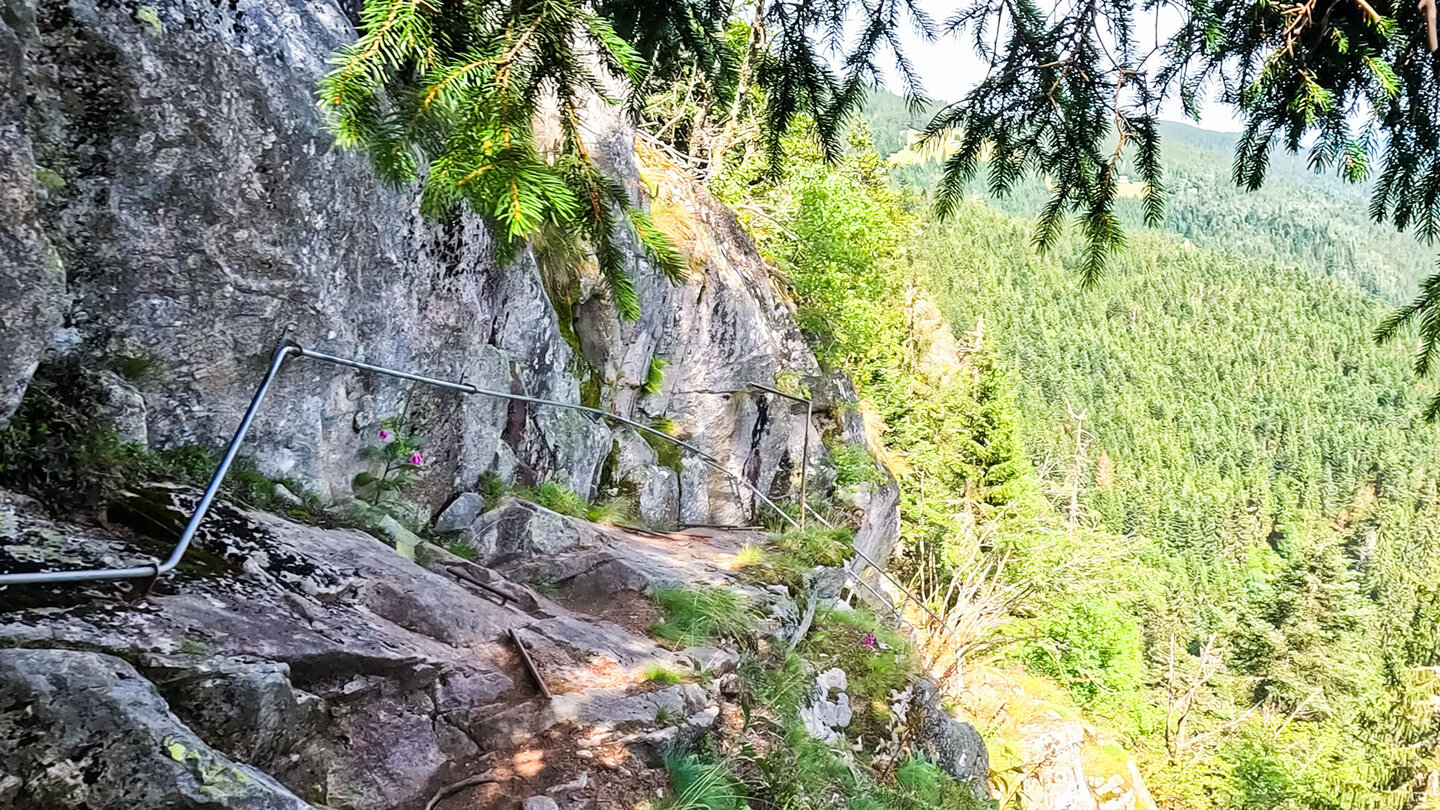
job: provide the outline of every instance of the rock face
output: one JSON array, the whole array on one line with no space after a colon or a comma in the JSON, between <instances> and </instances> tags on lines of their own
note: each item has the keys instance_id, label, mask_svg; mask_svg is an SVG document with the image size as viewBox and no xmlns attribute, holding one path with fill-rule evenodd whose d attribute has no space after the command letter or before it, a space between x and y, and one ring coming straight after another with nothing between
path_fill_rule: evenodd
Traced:
<instances>
[{"instance_id":1,"label":"rock face","mask_svg":"<svg viewBox=\"0 0 1440 810\"><path fill-rule=\"evenodd\" d=\"M172 715L157 689L125 662L109 655L65 650L0 650L0 736L5 754L0 755L0 785L8 776L23 781L23 798L8 807L35 808L58 806L209 808L219 806L249 810L298 810L310 807L272 779L249 765L235 763L209 746Z\"/></svg>"},{"instance_id":2,"label":"rock face","mask_svg":"<svg viewBox=\"0 0 1440 810\"><path fill-rule=\"evenodd\" d=\"M766 493L792 493L805 431L818 458L829 406L847 398L842 384L820 374L762 260L731 214L680 174L670 174L650 155L642 185L630 133L613 111L595 109L587 134L598 157L644 201L650 188L679 216L696 267L691 282L673 286L631 249L631 269L644 309L639 322L622 324L594 283L559 317L531 253L504 267L495 260L484 224L472 217L431 225L417 215L415 197L382 188L361 158L334 149L312 98L330 51L355 35L340 0L298 3L291 0L159 0L146 6L103 0L10 0L0 22L0 232L0 299L8 302L0 334L0 421L10 414L42 354L77 356L86 368L121 371L128 435L160 448L193 443L217 448L234 429L278 340L497 390L578 403L585 388L591 404L640 419L669 418L685 437ZM404 384L302 359L283 370L246 449L268 476L293 478L325 497L346 497L379 421L408 407L427 440L430 471L412 495L433 509L489 471L528 485L553 476L588 497L602 481L619 433L575 411L422 389L407 399ZM657 522L750 523L754 498L723 474L691 461L662 464L631 454L634 464L613 463L612 480L632 486L646 516ZM822 415L807 427L801 407L749 387L781 376L806 381ZM642 390L654 360L668 362L657 394Z\"/></svg>"},{"instance_id":3,"label":"rock face","mask_svg":"<svg viewBox=\"0 0 1440 810\"><path fill-rule=\"evenodd\" d=\"M6 213L0 224L0 301L4 302L4 317L0 319L0 430L6 426L45 350L54 338L53 332L60 324L64 271L39 222L37 211L37 186L51 176L38 174L24 121L25 65L20 36L15 29L27 29L32 23L22 8L11 27L0 21L0 209Z\"/></svg>"},{"instance_id":4,"label":"rock face","mask_svg":"<svg viewBox=\"0 0 1440 810\"><path fill-rule=\"evenodd\" d=\"M392 518L384 527L396 550L360 531L320 528L217 503L180 569L139 602L113 583L0 590L0 805L24 809L129 806L416 810L461 776L492 773L503 796L554 796L562 810L579 810L585 800L544 792L534 773L500 773L547 734L558 751L639 751L649 763L716 726L722 681L657 685L638 681L647 665L721 672L736 666L715 652L661 650L618 594L675 582L735 585L718 552L659 534L594 526L517 500L485 511L481 475L531 486L553 478L582 495L629 495L647 524L753 524L757 499L734 476L773 498L794 498L807 436L811 492L827 491L824 441L865 442L849 381L820 371L766 265L732 214L659 156L640 150L616 114L594 109L585 134L594 152L695 258L691 279L672 285L630 247L630 267L644 315L624 324L582 266L575 295L552 306L553 271L528 251L502 266L478 218L425 223L413 194L384 189L361 158L334 150L312 97L331 51L353 37L354 0L6 0L0 19L0 422L10 418L31 379L62 363L93 374L117 432L157 449L228 441L280 341L506 393L590 406L644 423L662 419L727 472L576 410L420 388L303 358L290 361L279 374L245 448L263 474L326 498L345 499L383 420L405 412L425 437L426 473L407 493L429 514L447 505L437 528L477 552L472 562L421 541ZM27 499L0 491L0 572L136 564L169 550L166 526L196 501L193 491L142 492L112 511L104 528L58 522ZM856 516L857 546L882 562L896 539L898 501L893 481L874 490ZM800 621L788 597L756 587L762 631L786 638ZM532 654L554 699L544 701L515 644ZM753 385L809 392L815 417L795 403ZM581 605L540 596L559 584ZM540 769L562 783L585 775Z\"/></svg>"},{"instance_id":5,"label":"rock face","mask_svg":"<svg viewBox=\"0 0 1440 810\"><path fill-rule=\"evenodd\" d=\"M990 772L989 755L983 739L971 724L954 718L943 707L933 684L923 682L917 691L918 735L918 747L952 777L968 785L982 801L990 798L989 780Z\"/></svg>"},{"instance_id":6,"label":"rock face","mask_svg":"<svg viewBox=\"0 0 1440 810\"><path fill-rule=\"evenodd\" d=\"M0 594L11 611L0 615L0 804L22 808L148 807L345 808L382 810L419 808L440 788L553 727L630 727L636 735L661 734L644 749L662 756L664 740L702 732L711 693L690 682L647 692L642 671L652 665L687 674L715 651L671 652L614 624L562 608L501 574L423 544L416 563L362 532L305 526L219 504L177 574L156 584L156 591L134 605L109 598L117 586L14 588ZM0 492L5 543L0 544L0 570L71 563L133 563L153 549L141 536L56 523L31 502ZM513 648L513 629L536 661L555 699L544 702ZM591 553L572 547L544 555L551 561ZM193 502L194 493L169 492L180 507Z\"/></svg>"},{"instance_id":7,"label":"rock face","mask_svg":"<svg viewBox=\"0 0 1440 810\"><path fill-rule=\"evenodd\" d=\"M706 733L744 735L740 651L733 645L666 649L647 634L661 612L639 592L674 583L707 584L737 591L760 615L755 644L778 648L794 635L799 611L787 589L746 582L734 569L736 556L757 533L706 530L680 535L599 526L512 500L485 514L518 521L489 567L420 541L409 559L376 538L354 530L305 525L217 502L180 567L142 598L114 583L0 588L0 801L0 806L29 810L86 810L99 807L254 808L373 810L512 806L522 796L549 796L563 810L633 807L667 783L663 759L678 750L690 750ZM157 527L178 525L199 497L194 490L165 486L129 492L112 511L113 524L103 528L58 522L30 499L0 490L0 571L139 563L174 541ZM801 717L816 736L838 743L851 718L843 669L821 670ZM983 767L984 757L943 746L929 753L946 766ZM450 802L445 797L469 784L477 793Z\"/></svg>"},{"instance_id":8,"label":"rock face","mask_svg":"<svg viewBox=\"0 0 1440 810\"><path fill-rule=\"evenodd\" d=\"M997 669L981 668L969 673L958 701L967 716L987 719L987 733L1005 742L995 750L997 790L1017 798L1021 807L1037 810L1154 810L1156 806L1132 755L1117 736L1080 721L1076 708L1052 702L1053 696L1031 694L1018 680Z\"/></svg>"},{"instance_id":9,"label":"rock face","mask_svg":"<svg viewBox=\"0 0 1440 810\"><path fill-rule=\"evenodd\" d=\"M1084 727L1078 721L1045 724L1044 728L1025 735L1021 755L1027 761L1041 766L1033 770L1022 786L1027 806L1057 810L1097 810L1098 805L1087 781L1083 761Z\"/></svg>"}]
</instances>

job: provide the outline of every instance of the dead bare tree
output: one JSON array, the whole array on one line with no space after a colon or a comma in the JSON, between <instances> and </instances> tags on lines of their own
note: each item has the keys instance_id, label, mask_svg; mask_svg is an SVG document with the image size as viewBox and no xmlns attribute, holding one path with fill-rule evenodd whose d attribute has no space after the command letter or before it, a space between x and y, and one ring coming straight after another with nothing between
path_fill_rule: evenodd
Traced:
<instances>
[{"instance_id":1,"label":"dead bare tree","mask_svg":"<svg viewBox=\"0 0 1440 810\"><path fill-rule=\"evenodd\" d=\"M1176 637L1172 632L1166 663L1166 691L1167 697L1165 731L1166 746L1171 757L1176 758L1186 751L1189 746L1186 727L1199 694L1216 674L1223 669L1223 661L1216 646L1217 636L1213 632L1201 649L1193 673L1177 673L1177 662L1181 655L1178 650Z\"/></svg>"}]
</instances>

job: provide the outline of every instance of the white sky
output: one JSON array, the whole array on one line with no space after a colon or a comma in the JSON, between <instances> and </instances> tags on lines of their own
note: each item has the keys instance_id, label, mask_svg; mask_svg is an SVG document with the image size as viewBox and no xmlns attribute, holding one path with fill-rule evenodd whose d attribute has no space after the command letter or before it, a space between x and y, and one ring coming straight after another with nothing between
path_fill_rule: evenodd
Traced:
<instances>
[{"instance_id":1,"label":"white sky","mask_svg":"<svg viewBox=\"0 0 1440 810\"><path fill-rule=\"evenodd\" d=\"M984 77L985 65L974 52L967 35L956 37L943 37L934 42L927 43L907 28L905 37L906 51L923 80L927 95L938 100L952 100L960 98ZM1226 106L1209 99L1203 106L1201 121L1197 123L1185 117L1177 102L1172 102L1160 115L1164 120L1179 121L1215 131L1236 132L1240 129L1239 121ZM969 0L924 0L921 4L939 24ZM1177 23L1161 19L1161 35L1167 35ZM888 88L893 92L901 92L900 82L892 74ZM1137 30L1148 27L1137 11ZM1042 5L1054 4L1055 0L1040 0Z\"/></svg>"}]
</instances>

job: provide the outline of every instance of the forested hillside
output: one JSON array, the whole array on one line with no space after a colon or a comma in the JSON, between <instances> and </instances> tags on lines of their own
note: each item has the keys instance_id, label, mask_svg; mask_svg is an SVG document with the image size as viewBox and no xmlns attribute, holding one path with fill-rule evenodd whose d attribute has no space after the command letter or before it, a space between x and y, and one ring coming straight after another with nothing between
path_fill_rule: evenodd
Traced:
<instances>
[{"instance_id":1,"label":"forested hillside","mask_svg":"<svg viewBox=\"0 0 1440 810\"><path fill-rule=\"evenodd\" d=\"M1421 418L1425 398L1412 381L1408 346L1376 346L1371 336L1392 302L1408 295L1425 264L1422 249L1364 220L1363 196L1277 158L1276 184L1263 196L1229 189L1218 136L1175 126L1170 164L1177 194L1164 232L1129 228L1128 246L1097 286L1083 290L1070 262L1079 246L1066 240L1044 257L1031 247L1030 199L967 202L948 222L932 221L913 166L887 173L862 127L839 173L796 142L786 184L722 177L758 235L793 281L805 325L830 361L854 374L903 482L907 572L947 615L966 614L947 631L971 665L994 660L1059 681L1092 720L1122 731L1142 756L1155 798L1166 807L1417 807L1433 801L1440 714L1436 712L1440 562L1440 433ZM929 300L937 302L954 339L927 334ZM935 369L937 355L948 355L958 374ZM875 123L903 119L891 104ZM1012 590L984 586L996 573ZM898 141L878 131L874 143Z\"/></svg>"},{"instance_id":2,"label":"forested hillside","mask_svg":"<svg viewBox=\"0 0 1440 810\"><path fill-rule=\"evenodd\" d=\"M1345 280L1390 304L1412 299L1419 281L1433 269L1434 257L1410 235L1373 224L1368 214L1370 184L1349 184L1333 174L1312 172L1303 156L1272 153L1268 183L1255 193L1236 187L1231 178L1236 136L1169 122L1160 124L1168 201L1163 229L1199 245L1254 260L1293 265ZM903 129L923 130L937 104L912 112L898 96L878 91L871 96L864 117L873 131L876 150L885 157L904 147ZM1033 179L1003 198L985 197L992 206L1018 216L1037 216L1049 194L1043 183ZM923 193L939 179L939 165L903 166L894 173L897 180ZM1117 209L1128 228L1138 229L1143 221L1140 201L1122 198ZM977 180L971 187L976 195L984 195L984 186Z\"/></svg>"},{"instance_id":3,"label":"forested hillside","mask_svg":"<svg viewBox=\"0 0 1440 810\"><path fill-rule=\"evenodd\" d=\"M1440 242L1440 43L1435 4L1166 3L1184 18L1168 53L1141 54L1131 3L978 3L947 18L906 2L548 1L225 3L18 0L0 22L0 315L0 807L453 810L1440 810L1440 424L1425 421L1427 360L1440 357L1440 281L1430 252L1390 226L1412 223ZM904 39L969 29L990 72L974 89L914 74ZM1248 131L1238 139L1156 119L1218 72ZM1271 145L1313 140L1316 159L1355 178L1379 174L1373 224L1365 187L1318 174ZM953 107L869 92L894 67L903 86L965 93ZM945 138L917 148L904 133L924 126Z\"/></svg>"}]
</instances>

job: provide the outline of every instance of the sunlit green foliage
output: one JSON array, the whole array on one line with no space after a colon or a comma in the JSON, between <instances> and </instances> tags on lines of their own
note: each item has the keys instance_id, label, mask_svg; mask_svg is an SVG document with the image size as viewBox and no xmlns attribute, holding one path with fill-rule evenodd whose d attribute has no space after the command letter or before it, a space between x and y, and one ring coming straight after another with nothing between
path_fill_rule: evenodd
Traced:
<instances>
[{"instance_id":1,"label":"sunlit green foliage","mask_svg":"<svg viewBox=\"0 0 1440 810\"><path fill-rule=\"evenodd\" d=\"M686 260L618 181L600 171L580 133L585 106L593 98L614 100L608 81L638 82L646 66L632 46L617 34L609 21L581 0L535 3L521 1L431 5L408 0L365 0L359 39L335 54L333 71L322 80L318 93L339 147L364 152L383 181L396 185L422 184L422 211L434 220L452 216L462 203L489 221L503 254L548 227L568 239L583 238L609 286L618 312L627 319L638 318L639 302L628 272L618 232L627 223L652 262L673 279L682 278L688 270ZM531 124L549 98L560 142L540 145Z\"/></svg>"},{"instance_id":2,"label":"sunlit green foliage","mask_svg":"<svg viewBox=\"0 0 1440 810\"><path fill-rule=\"evenodd\" d=\"M829 171L799 142L783 189L723 175L715 180L790 278L824 360L848 371L885 430L884 444L902 484L902 570L916 573L922 591L942 597L946 567L986 553L1006 554L1005 581L1034 589L997 632L1014 640L1000 655L1058 680L1091 715L1126 732L1163 804L1173 807L1347 807L1352 798L1404 809L1434 766L1440 723L1414 673L1436 664L1434 633L1420 628L1434 601L1416 583L1436 578L1434 537L1440 528L1436 431L1422 423L1402 352L1375 346L1368 334L1385 306L1356 288L1367 277L1311 262L1344 246L1347 232L1321 229L1314 244L1273 248L1289 265L1198 248L1157 233L1134 231L1111 272L1083 291L1068 268L1085 235L1061 232L1052 255L1039 257L1029 243L1031 224L974 201L961 202L949 223L915 222L917 204L886 184L860 130L855 152ZM1204 669L1185 728L1166 731L1168 702ZM1192 240L1239 252L1252 237L1226 239L1223 223L1193 222ZM1419 266L1403 257L1369 282L1393 293ZM1259 221L1273 235L1288 227L1282 219Z\"/></svg>"},{"instance_id":3,"label":"sunlit green foliage","mask_svg":"<svg viewBox=\"0 0 1440 810\"><path fill-rule=\"evenodd\" d=\"M665 611L665 618L650 629L659 638L684 646L704 645L719 639L734 641L748 641L753 634L756 621L744 597L732 590L703 586L690 587L675 585L657 589L652 595L653 600Z\"/></svg>"}]
</instances>

